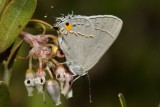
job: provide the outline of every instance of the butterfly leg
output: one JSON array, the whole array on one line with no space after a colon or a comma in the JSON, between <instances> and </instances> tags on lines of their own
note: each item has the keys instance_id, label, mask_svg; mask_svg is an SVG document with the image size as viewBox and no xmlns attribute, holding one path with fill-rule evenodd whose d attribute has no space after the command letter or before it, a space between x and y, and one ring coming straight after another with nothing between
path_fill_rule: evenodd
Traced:
<instances>
[{"instance_id":1,"label":"butterfly leg","mask_svg":"<svg viewBox=\"0 0 160 107\"><path fill-rule=\"evenodd\" d=\"M73 80L72 84L78 79L82 76L78 76ZM72 75L75 76L77 75Z\"/></svg>"}]
</instances>

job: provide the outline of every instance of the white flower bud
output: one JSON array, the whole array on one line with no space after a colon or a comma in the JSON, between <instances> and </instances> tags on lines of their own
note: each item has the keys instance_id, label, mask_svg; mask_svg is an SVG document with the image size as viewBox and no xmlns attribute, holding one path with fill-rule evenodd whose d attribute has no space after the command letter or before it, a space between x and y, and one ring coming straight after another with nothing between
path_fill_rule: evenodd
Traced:
<instances>
[{"instance_id":1,"label":"white flower bud","mask_svg":"<svg viewBox=\"0 0 160 107\"><path fill-rule=\"evenodd\" d=\"M34 82L39 93L43 93L43 87L46 81L45 78L46 74L44 70L43 72L43 70L39 68L37 72L36 73L36 79L35 77Z\"/></svg>"},{"instance_id":2,"label":"white flower bud","mask_svg":"<svg viewBox=\"0 0 160 107\"><path fill-rule=\"evenodd\" d=\"M27 70L26 74L26 78L24 82L26 88L28 92L28 96L33 96L34 86L35 86L34 81L35 74L32 70L28 69L30 70Z\"/></svg>"},{"instance_id":3,"label":"white flower bud","mask_svg":"<svg viewBox=\"0 0 160 107\"><path fill-rule=\"evenodd\" d=\"M28 79L24 81L24 83L28 92L28 96L33 96L34 86L35 86L33 80L34 79Z\"/></svg>"},{"instance_id":4,"label":"white flower bud","mask_svg":"<svg viewBox=\"0 0 160 107\"><path fill-rule=\"evenodd\" d=\"M45 83L45 77L36 77L34 80L34 82L39 93L43 93L43 87Z\"/></svg>"},{"instance_id":5,"label":"white flower bud","mask_svg":"<svg viewBox=\"0 0 160 107\"><path fill-rule=\"evenodd\" d=\"M58 82L54 80L48 80L46 83L46 88L48 93L51 98L55 103L57 105L61 104L60 97L61 92L60 94L60 88Z\"/></svg>"}]
</instances>

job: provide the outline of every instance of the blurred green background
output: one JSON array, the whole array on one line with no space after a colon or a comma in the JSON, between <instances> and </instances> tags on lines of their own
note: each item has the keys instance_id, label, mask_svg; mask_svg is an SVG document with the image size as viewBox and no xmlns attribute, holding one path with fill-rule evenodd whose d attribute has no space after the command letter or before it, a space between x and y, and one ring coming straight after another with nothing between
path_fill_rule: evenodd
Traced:
<instances>
[{"instance_id":1,"label":"blurred green background","mask_svg":"<svg viewBox=\"0 0 160 107\"><path fill-rule=\"evenodd\" d=\"M128 107L157 107L160 102L160 0L94 0L38 0L38 5L35 13L33 17L34 18L43 20L52 24L54 24L54 17L59 17L61 16L56 10L66 15L73 10L75 15L93 15L106 14L113 15L117 16L123 20L124 24L121 32L119 36L115 42L112 46L95 67L89 71L89 73L91 80L92 99L93 101L91 104L89 101L89 89L88 82L87 78L83 77L76 81L73 86L74 96L73 98L67 100L62 95L62 104L58 107L121 107L119 101L118 97L118 93L122 92L125 96ZM46 104L43 103L43 97L35 92L34 97L28 97L24 84L25 71L28 67L28 60L18 60L14 65L13 72L11 80L10 90L12 99L12 107L55 107L50 98L46 94ZM22 55L27 55L28 51L24 48L21 48L19 52L24 54ZM53 5L55 7L53 9L49 6ZM44 19L44 15L47 15L48 17Z\"/></svg>"}]
</instances>

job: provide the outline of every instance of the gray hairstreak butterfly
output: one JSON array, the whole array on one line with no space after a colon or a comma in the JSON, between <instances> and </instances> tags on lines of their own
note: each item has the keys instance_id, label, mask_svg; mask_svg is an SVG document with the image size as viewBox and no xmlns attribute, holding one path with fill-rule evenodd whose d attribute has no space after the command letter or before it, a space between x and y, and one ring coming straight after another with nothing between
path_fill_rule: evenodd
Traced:
<instances>
[{"instance_id":1,"label":"gray hairstreak butterfly","mask_svg":"<svg viewBox=\"0 0 160 107\"><path fill-rule=\"evenodd\" d=\"M57 18L57 22L54 26L58 33L58 40L60 47L64 54L66 58L66 63L69 68L70 71L75 75L82 76L86 74L88 70L90 70L100 59L116 39L121 29L123 24L122 20L117 17L110 15L105 15L87 16L75 15L77 16L71 15L67 15L69 16Z\"/></svg>"}]
</instances>

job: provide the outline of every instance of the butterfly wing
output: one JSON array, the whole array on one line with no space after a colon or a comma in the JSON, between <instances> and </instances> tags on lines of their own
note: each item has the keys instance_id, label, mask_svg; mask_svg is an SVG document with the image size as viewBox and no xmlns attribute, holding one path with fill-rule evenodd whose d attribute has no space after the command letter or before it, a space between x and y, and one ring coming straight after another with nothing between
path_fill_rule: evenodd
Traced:
<instances>
[{"instance_id":1,"label":"butterfly wing","mask_svg":"<svg viewBox=\"0 0 160 107\"><path fill-rule=\"evenodd\" d=\"M66 36L63 37L61 42L60 43L60 47L64 53L68 62L73 62L77 65L83 69L83 71L75 71L77 75L82 75L87 71L93 67L100 59L107 50L111 45L117 37L121 29L122 25L122 21L118 18L114 16L106 15L100 15L98 16L89 16L91 17L85 16L75 16L75 18L74 19L70 19L70 22L75 25L74 26L73 29L69 32L68 32Z\"/></svg>"},{"instance_id":2,"label":"butterfly wing","mask_svg":"<svg viewBox=\"0 0 160 107\"><path fill-rule=\"evenodd\" d=\"M89 57L87 61L86 66L85 64L83 68L86 70L86 71L92 68L100 59L113 43L116 39L117 38L120 31L122 27L123 22L118 18L114 16L110 15L101 15L97 16L93 16L89 17L89 20L92 21L95 31L95 35L94 40L92 44L96 44L95 45L91 51L89 52L93 54L90 56ZM89 44L88 41L87 43Z\"/></svg>"}]
</instances>

